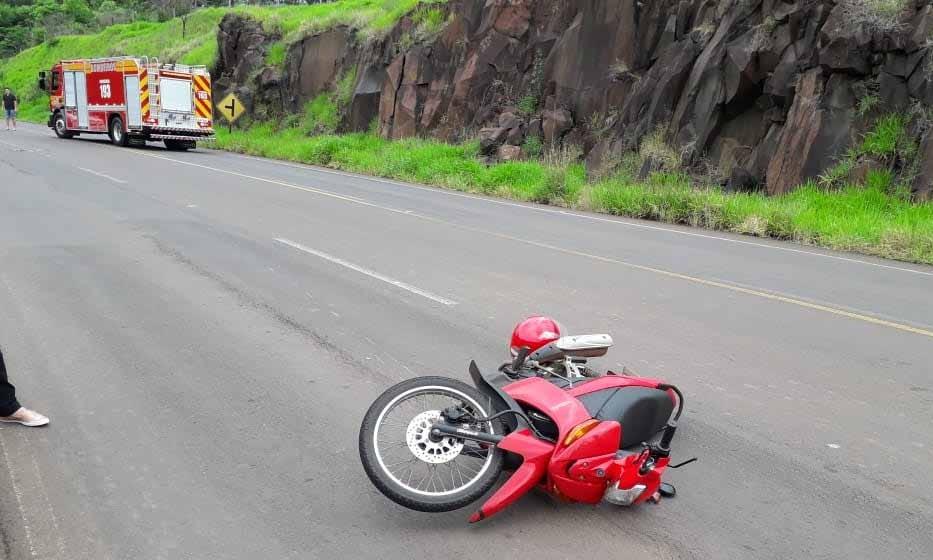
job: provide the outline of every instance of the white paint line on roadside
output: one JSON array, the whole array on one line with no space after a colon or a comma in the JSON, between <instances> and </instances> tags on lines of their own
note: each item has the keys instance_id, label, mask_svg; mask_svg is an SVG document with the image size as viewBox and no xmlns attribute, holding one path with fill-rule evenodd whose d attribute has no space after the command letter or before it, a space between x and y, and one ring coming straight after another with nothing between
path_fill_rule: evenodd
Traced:
<instances>
[{"instance_id":1,"label":"white paint line on roadside","mask_svg":"<svg viewBox=\"0 0 933 560\"><path fill-rule=\"evenodd\" d=\"M862 313L854 312L830 306L781 295L758 289L744 287L719 281L710 280L689 275L601 256L519 238L494 232L484 232L490 235L542 248L599 261L619 265L660 275L679 279L698 284L728 290L835 315L933 338L933 330L925 329L898 322L890 321Z\"/></svg>"},{"instance_id":2,"label":"white paint line on roadside","mask_svg":"<svg viewBox=\"0 0 933 560\"><path fill-rule=\"evenodd\" d=\"M78 169L87 173L121 184L125 184L128 182L123 180L115 178L106 174L93 170L81 167L78 167Z\"/></svg>"},{"instance_id":3,"label":"white paint line on roadside","mask_svg":"<svg viewBox=\"0 0 933 560\"><path fill-rule=\"evenodd\" d=\"M601 217L563 209L558 209L519 203L463 193L429 186L424 186L387 179L340 171L309 165L304 165L240 154L230 153L231 156L283 166L358 179L436 193L442 195L464 198L500 205L520 208L531 211L565 216L621 226L687 236L787 252L891 270L929 276L933 276L933 272L892 265L802 249L727 237L719 235L707 234L656 225L635 222L622 219Z\"/></svg>"},{"instance_id":4,"label":"white paint line on roadside","mask_svg":"<svg viewBox=\"0 0 933 560\"><path fill-rule=\"evenodd\" d=\"M25 449L29 449L33 468L40 494L45 503L47 512L52 524L52 529L56 537L59 555L58 558L66 558L66 550L61 530L45 485L43 477L37 461L36 454L32 452L33 446L29 441L24 430L18 430L25 445Z\"/></svg>"},{"instance_id":5,"label":"white paint line on roadside","mask_svg":"<svg viewBox=\"0 0 933 560\"><path fill-rule=\"evenodd\" d=\"M421 216L410 211L401 210L369 202L355 197L337 194L329 191L297 185L290 183L258 176L251 175L191 162L176 159L164 156L138 151L131 151L127 153L134 153L138 155L169 161L179 164L200 168L216 172L276 185L329 197L404 215Z\"/></svg>"},{"instance_id":6,"label":"white paint line on roadside","mask_svg":"<svg viewBox=\"0 0 933 560\"><path fill-rule=\"evenodd\" d=\"M630 268L711 287L719 288L848 318L933 338L933 331L879 318L868 314L853 312L838 308L806 301L765 291L697 277L593 254L516 237L501 233L462 225L407 210L401 210L364 201L322 190L299 186L276 180L244 174L227 170L142 152L135 152L145 156L174 162L179 164L192 166L317 194L420 219L471 232L478 233L567 254Z\"/></svg>"},{"instance_id":7,"label":"white paint line on roadside","mask_svg":"<svg viewBox=\"0 0 933 560\"><path fill-rule=\"evenodd\" d=\"M36 558L37 556L31 529L24 509L22 497L22 492L16 480L13 467L2 435L5 430L0 430L0 447L3 453L5 463L9 472L12 485L18 508L23 525L28 547L32 558Z\"/></svg>"},{"instance_id":8,"label":"white paint line on roadside","mask_svg":"<svg viewBox=\"0 0 933 560\"><path fill-rule=\"evenodd\" d=\"M437 295L363 267L349 262L339 258L284 238L275 238L276 242L289 246L305 253L310 254L373 278L444 305L449 306L457 305L457 302Z\"/></svg>"}]
</instances>

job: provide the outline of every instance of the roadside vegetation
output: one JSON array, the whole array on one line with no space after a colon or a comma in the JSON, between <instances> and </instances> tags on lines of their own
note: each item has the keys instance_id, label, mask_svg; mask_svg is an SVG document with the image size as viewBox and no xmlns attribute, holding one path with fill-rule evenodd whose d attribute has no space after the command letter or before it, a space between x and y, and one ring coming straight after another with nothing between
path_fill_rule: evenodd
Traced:
<instances>
[{"instance_id":1,"label":"roadside vegetation","mask_svg":"<svg viewBox=\"0 0 933 560\"><path fill-rule=\"evenodd\" d=\"M884 32L893 31L899 27L899 18L912 0L839 0L845 10L849 21L857 25L866 25L872 29Z\"/></svg>"},{"instance_id":2,"label":"roadside vegetation","mask_svg":"<svg viewBox=\"0 0 933 560\"><path fill-rule=\"evenodd\" d=\"M772 197L759 193L727 193L717 186L700 186L681 170L660 170L639 181L632 165L622 165L618 171L603 179L588 181L583 166L571 150L546 149L539 160L484 165L479 158L479 145L475 142L453 145L426 139L386 140L373 133L307 135L307 126L278 129L270 124L258 124L247 130L219 131L217 142L218 149L297 162L510 199L551 204L577 209L786 240L914 262L933 264L933 203L911 203L905 190L898 187L893 171L883 168L870 170L862 183L849 182L829 189L813 181L785 195ZM658 154L657 139L649 137L648 144L634 159ZM887 125L883 124L866 137L865 144L873 147Z\"/></svg>"}]
</instances>

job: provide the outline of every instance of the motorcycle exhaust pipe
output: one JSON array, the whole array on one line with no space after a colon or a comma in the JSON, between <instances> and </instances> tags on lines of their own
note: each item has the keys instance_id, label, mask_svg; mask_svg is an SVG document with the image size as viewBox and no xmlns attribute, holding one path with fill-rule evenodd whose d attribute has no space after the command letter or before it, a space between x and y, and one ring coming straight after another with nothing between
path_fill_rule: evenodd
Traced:
<instances>
[{"instance_id":1,"label":"motorcycle exhaust pipe","mask_svg":"<svg viewBox=\"0 0 933 560\"><path fill-rule=\"evenodd\" d=\"M437 437L450 436L458 438L496 445L504 439L504 436L469 430L441 422L434 424L431 431L431 435Z\"/></svg>"}]
</instances>

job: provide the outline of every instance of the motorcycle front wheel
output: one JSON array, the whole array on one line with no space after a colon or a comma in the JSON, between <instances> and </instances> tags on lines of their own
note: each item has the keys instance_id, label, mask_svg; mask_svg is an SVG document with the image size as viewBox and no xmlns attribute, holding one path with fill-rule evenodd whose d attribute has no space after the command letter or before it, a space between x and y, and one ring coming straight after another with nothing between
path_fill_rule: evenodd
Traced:
<instances>
[{"instance_id":1,"label":"motorcycle front wheel","mask_svg":"<svg viewBox=\"0 0 933 560\"><path fill-rule=\"evenodd\" d=\"M479 499L493 486L502 470L503 452L494 446L450 437L430 438L430 426L439 419L443 410L458 405L477 418L492 416L489 400L474 388L460 381L441 377L422 377L405 381L390 388L373 403L365 415L360 431L359 448L362 464L370 480L387 497L406 508L426 512L444 512L461 508ZM502 428L498 421L486 421L463 426L474 431L501 434Z\"/></svg>"}]
</instances>

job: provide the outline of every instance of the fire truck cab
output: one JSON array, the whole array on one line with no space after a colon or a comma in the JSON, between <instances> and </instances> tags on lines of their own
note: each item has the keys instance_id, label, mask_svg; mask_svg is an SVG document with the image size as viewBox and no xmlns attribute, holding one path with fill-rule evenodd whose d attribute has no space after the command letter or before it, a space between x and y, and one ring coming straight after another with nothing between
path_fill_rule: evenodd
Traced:
<instances>
[{"instance_id":1,"label":"fire truck cab","mask_svg":"<svg viewBox=\"0 0 933 560\"><path fill-rule=\"evenodd\" d=\"M169 150L185 150L196 147L196 141L214 139L210 76L205 67L174 64L161 64L156 58L128 57L64 60L53 65L50 72L39 72L39 88L49 94L49 126L59 138L69 138L82 134L108 134L111 141L118 146L143 145L147 141L162 141Z\"/></svg>"}]
</instances>

